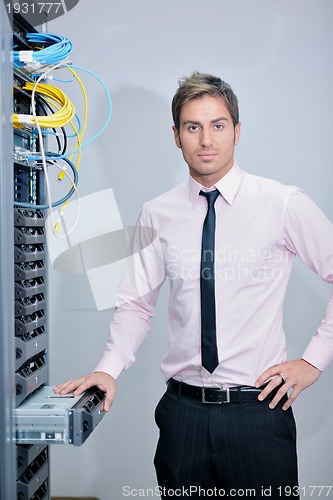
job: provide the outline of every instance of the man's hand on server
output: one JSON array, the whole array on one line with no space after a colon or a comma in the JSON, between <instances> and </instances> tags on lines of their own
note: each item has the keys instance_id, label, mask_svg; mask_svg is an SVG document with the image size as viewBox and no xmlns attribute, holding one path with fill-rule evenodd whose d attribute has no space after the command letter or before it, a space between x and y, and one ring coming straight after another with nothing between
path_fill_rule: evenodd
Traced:
<instances>
[{"instance_id":1,"label":"man's hand on server","mask_svg":"<svg viewBox=\"0 0 333 500\"><path fill-rule=\"evenodd\" d=\"M56 394L67 394L72 392L75 397L80 395L90 388L95 386L106 393L103 409L105 412L109 411L113 403L114 398L116 389L116 380L110 375L105 372L94 372L85 375L79 378L67 381L57 386L53 389Z\"/></svg>"}]
</instances>

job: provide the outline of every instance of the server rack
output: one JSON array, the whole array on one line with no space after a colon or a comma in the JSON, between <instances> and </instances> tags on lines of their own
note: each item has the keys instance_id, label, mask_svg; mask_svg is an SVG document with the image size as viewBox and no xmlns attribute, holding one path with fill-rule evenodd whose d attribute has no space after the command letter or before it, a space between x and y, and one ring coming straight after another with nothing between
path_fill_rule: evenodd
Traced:
<instances>
[{"instance_id":1,"label":"server rack","mask_svg":"<svg viewBox=\"0 0 333 500\"><path fill-rule=\"evenodd\" d=\"M17 407L33 393L48 382L48 369L47 358L48 334L47 303L48 299L45 212L34 208L21 208L16 205L13 218L14 238L14 315L15 389L15 407ZM35 205L45 203L43 170L37 168L35 162L27 159L27 153L40 151L39 139L32 127L14 128L13 141L13 200L15 204L21 203ZM49 498L49 465L48 460L49 452L48 445L28 444L15 444L16 454L16 499L21 500L40 500ZM30 75L21 70L13 67L13 86L12 113L29 114L30 110L31 97L23 88L26 82L31 81ZM38 31L17 14L13 19L13 45L16 50L32 50L25 38L26 33Z\"/></svg>"},{"instance_id":2,"label":"server rack","mask_svg":"<svg viewBox=\"0 0 333 500\"><path fill-rule=\"evenodd\" d=\"M14 238L13 217L13 165L12 161L13 137L11 122L12 104L12 65L11 60L12 38L12 29L3 2L0 2L0 32L1 54L0 89L0 109L1 113L0 138L0 298L1 302L0 327L0 441L0 498L4 500L16 499L16 453L13 430L13 415L15 403L14 377L14 266L13 243Z\"/></svg>"},{"instance_id":3,"label":"server rack","mask_svg":"<svg viewBox=\"0 0 333 500\"><path fill-rule=\"evenodd\" d=\"M58 443L82 445L104 415L102 408L105 394L96 388L92 388L80 397L66 396L67 400L57 399L48 383L48 288L47 265L46 212L37 206L47 206L44 186L45 182L45 172L31 153L42 151L40 141L45 142L45 134L37 134L35 128L24 122L13 130L12 116L29 115L31 111L31 84L34 80L24 69L14 65L11 58L13 43L16 51L34 51L39 49L29 44L27 33L39 33L23 16L15 14L11 24L5 9L5 3L1 3L0 29L1 33L0 109L2 118L0 133L0 295L1 302L0 339L0 500L46 500L50 499L49 474L49 444ZM41 98L35 98L37 116L49 114Z\"/></svg>"}]
</instances>

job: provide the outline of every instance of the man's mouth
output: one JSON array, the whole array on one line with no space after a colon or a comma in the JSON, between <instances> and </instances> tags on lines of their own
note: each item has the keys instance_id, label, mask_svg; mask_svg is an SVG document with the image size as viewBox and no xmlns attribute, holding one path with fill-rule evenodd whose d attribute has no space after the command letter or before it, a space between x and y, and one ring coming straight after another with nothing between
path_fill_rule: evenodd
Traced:
<instances>
[{"instance_id":1,"label":"man's mouth","mask_svg":"<svg viewBox=\"0 0 333 500\"><path fill-rule=\"evenodd\" d=\"M198 154L199 157L203 159L210 159L216 156L216 153L207 151L208 152L202 152Z\"/></svg>"}]
</instances>

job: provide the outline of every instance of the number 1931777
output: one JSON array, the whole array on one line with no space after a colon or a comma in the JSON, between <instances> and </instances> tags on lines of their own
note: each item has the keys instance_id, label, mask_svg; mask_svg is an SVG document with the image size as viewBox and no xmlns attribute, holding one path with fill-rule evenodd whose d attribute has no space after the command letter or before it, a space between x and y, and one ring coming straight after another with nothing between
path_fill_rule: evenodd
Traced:
<instances>
[{"instance_id":1,"label":"number 1931777","mask_svg":"<svg viewBox=\"0 0 333 500\"><path fill-rule=\"evenodd\" d=\"M23 2L21 3L17 2L12 3L7 3L6 8L9 15L14 14L40 14L43 12L47 14L55 14L60 13L63 9L61 2Z\"/></svg>"},{"instance_id":2,"label":"number 1931777","mask_svg":"<svg viewBox=\"0 0 333 500\"><path fill-rule=\"evenodd\" d=\"M277 488L278 495L281 497L299 497L300 494L303 497L310 497L314 498L325 497L333 496L333 486L324 485L320 485L314 486L308 485L310 486L304 486L300 487L296 486L290 487L292 486L281 486Z\"/></svg>"}]
</instances>

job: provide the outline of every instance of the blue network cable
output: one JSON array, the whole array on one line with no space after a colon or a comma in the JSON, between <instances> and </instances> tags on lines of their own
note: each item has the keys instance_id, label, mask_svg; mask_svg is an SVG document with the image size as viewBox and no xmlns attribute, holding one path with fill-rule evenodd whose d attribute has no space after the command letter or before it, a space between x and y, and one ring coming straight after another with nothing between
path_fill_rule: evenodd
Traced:
<instances>
[{"instance_id":1,"label":"blue network cable","mask_svg":"<svg viewBox=\"0 0 333 500\"><path fill-rule=\"evenodd\" d=\"M36 205L28 203L22 202L14 202L14 206L33 209L48 209L51 207L46 204L40 204ZM63 204L72 196L74 192L73 186L69 191L64 197L57 201L52 204L52 208L59 206ZM67 158L63 158L65 162L69 165L73 173L73 182L77 187L78 181L78 173L75 167L71 161ZM62 156L52 152L53 153L45 153L46 159L57 159L62 158Z\"/></svg>"},{"instance_id":2,"label":"blue network cable","mask_svg":"<svg viewBox=\"0 0 333 500\"><path fill-rule=\"evenodd\" d=\"M23 66L30 62L38 63L41 65L53 65L66 60L73 49L73 44L69 39L60 35L37 33L27 33L26 37L28 42L31 43L43 45L45 47L38 50L14 50L13 53L14 64L17 68Z\"/></svg>"},{"instance_id":3,"label":"blue network cable","mask_svg":"<svg viewBox=\"0 0 333 500\"><path fill-rule=\"evenodd\" d=\"M53 159L57 159L66 158L71 156L77 153L81 150L85 148L89 145L95 140L104 132L110 121L112 114L112 102L110 94L105 84L100 77L88 69L73 65L70 65L71 68L79 70L85 72L89 74L98 80L102 86L107 96L108 101L109 105L109 110L108 115L105 122L103 126L90 140L74 150L74 151L59 156L55 156L55 158L52 158L52 153L49 153L49 158ZM28 158L35 159L40 158L35 155ZM66 65L64 63L64 68Z\"/></svg>"}]
</instances>

